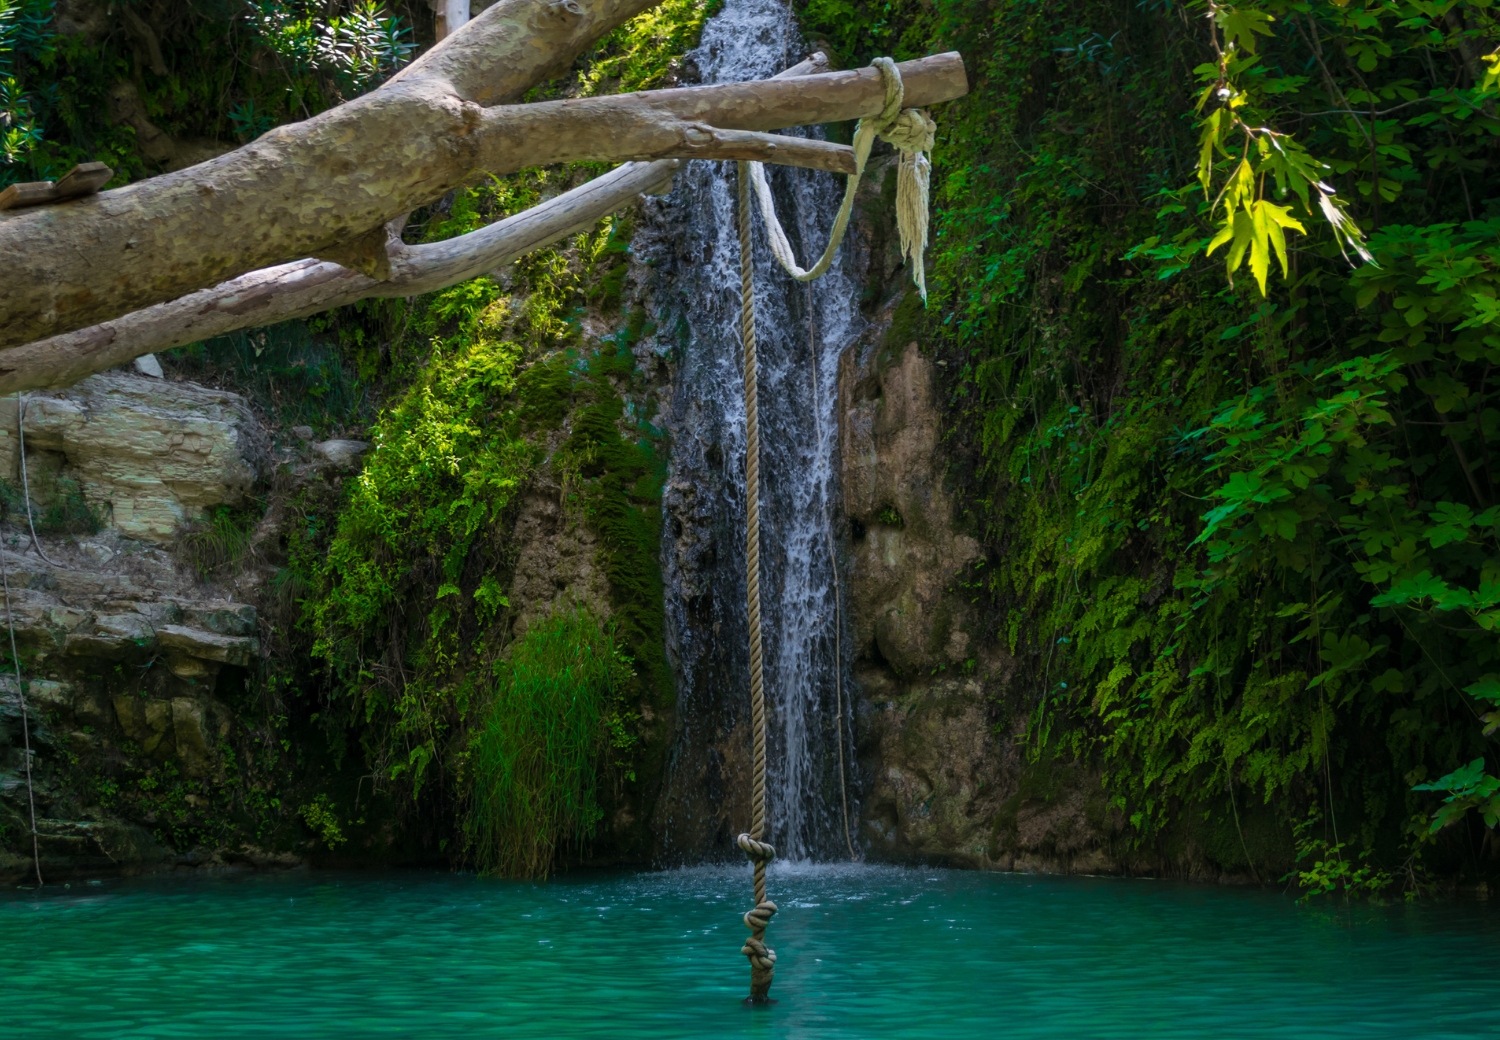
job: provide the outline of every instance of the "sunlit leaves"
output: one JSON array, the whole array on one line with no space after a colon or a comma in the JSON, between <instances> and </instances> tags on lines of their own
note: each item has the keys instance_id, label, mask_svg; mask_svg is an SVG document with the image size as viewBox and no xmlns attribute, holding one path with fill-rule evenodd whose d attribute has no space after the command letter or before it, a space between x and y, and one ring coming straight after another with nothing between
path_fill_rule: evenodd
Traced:
<instances>
[{"instance_id":1,"label":"sunlit leaves","mask_svg":"<svg viewBox=\"0 0 1500 1040\"><path fill-rule=\"evenodd\" d=\"M1214 22L1228 44L1239 47L1252 55L1256 52L1256 35L1269 36L1273 34L1270 24L1273 20L1269 13L1249 7L1211 4L1210 8Z\"/></svg>"},{"instance_id":2,"label":"sunlit leaves","mask_svg":"<svg viewBox=\"0 0 1500 1040\"><path fill-rule=\"evenodd\" d=\"M1286 243L1284 228L1306 233L1303 225L1290 214L1290 207L1276 205L1265 199L1257 199L1236 210L1209 244L1206 251L1211 256L1221 245L1229 244L1227 267L1230 278L1240 268L1248 252L1251 270L1262 296L1266 296L1266 282L1270 266L1270 258L1273 252L1285 277L1287 273Z\"/></svg>"},{"instance_id":3,"label":"sunlit leaves","mask_svg":"<svg viewBox=\"0 0 1500 1040\"><path fill-rule=\"evenodd\" d=\"M305 0L250 0L247 18L263 43L299 71L327 73L348 93L360 93L400 67L416 47L410 38L410 29L400 17L386 16L376 0L357 0L347 12L326 18L323 6L306 4Z\"/></svg>"},{"instance_id":4,"label":"sunlit leaves","mask_svg":"<svg viewBox=\"0 0 1500 1040\"><path fill-rule=\"evenodd\" d=\"M1205 113L1199 125L1197 180L1206 196L1213 197L1209 215L1219 228L1205 249L1208 255L1228 244L1227 269L1230 280L1247 258L1261 296L1265 298L1272 254L1277 258L1284 278L1288 276L1285 231L1307 232L1289 206L1275 205L1267 195L1268 180L1279 197L1294 194L1306 216L1321 215L1346 259L1350 251L1368 262L1362 235L1343 202L1323 178L1333 167L1312 157L1300 143L1262 123L1258 101L1245 85L1252 75L1258 75L1257 36L1272 36L1270 14L1247 4L1233 5L1204 0L1211 16L1219 62L1200 67L1198 74L1208 82L1198 95L1197 110ZM1296 89L1290 78L1280 77L1267 97ZM1386 153L1411 161L1400 145L1385 144ZM1221 165L1229 168L1220 183Z\"/></svg>"}]
</instances>

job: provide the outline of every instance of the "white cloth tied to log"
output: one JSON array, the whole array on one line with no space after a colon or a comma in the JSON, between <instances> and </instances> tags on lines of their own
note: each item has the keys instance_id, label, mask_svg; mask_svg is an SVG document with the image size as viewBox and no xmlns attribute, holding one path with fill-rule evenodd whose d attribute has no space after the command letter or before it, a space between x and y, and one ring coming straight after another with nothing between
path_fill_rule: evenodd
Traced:
<instances>
[{"instance_id":1,"label":"white cloth tied to log","mask_svg":"<svg viewBox=\"0 0 1500 1040\"><path fill-rule=\"evenodd\" d=\"M927 243L930 181L930 157L937 124L920 109L902 109L904 89L899 71L891 58L881 57L871 63L880 71L886 87L886 99L880 115L858 121L853 143L857 171L847 177L846 190L827 245L821 257L809 270L799 266L777 214L762 162L748 162L753 190L766 224L771 251L783 268L797 281L810 281L827 272L846 232L854 198L876 136L889 143L899 151L896 209L901 255L910 263L911 275L925 304L927 293L925 285L924 254Z\"/></svg>"}]
</instances>

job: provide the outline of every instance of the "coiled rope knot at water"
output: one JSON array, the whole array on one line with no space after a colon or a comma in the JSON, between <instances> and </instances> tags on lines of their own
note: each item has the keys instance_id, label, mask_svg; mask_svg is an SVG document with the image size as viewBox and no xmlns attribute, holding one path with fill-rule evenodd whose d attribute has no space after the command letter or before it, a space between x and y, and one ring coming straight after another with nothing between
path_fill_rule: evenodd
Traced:
<instances>
[{"instance_id":1,"label":"coiled rope knot at water","mask_svg":"<svg viewBox=\"0 0 1500 1040\"><path fill-rule=\"evenodd\" d=\"M764 895L764 873L766 865L775 858L775 848L768 843L754 839L748 833L738 835L737 844L755 866L757 906L743 915L744 924L753 933L745 941L741 951L749 959L753 974L763 973L767 989L774 974L776 953L764 944L763 936L772 916L778 911L777 905Z\"/></svg>"},{"instance_id":2,"label":"coiled rope knot at water","mask_svg":"<svg viewBox=\"0 0 1500 1040\"><path fill-rule=\"evenodd\" d=\"M798 266L776 212L762 164L742 161L738 165L738 225L746 430L747 525L746 530L747 611L749 632L752 751L751 831L738 835L737 844L753 863L755 908L743 916L751 934L740 950L751 962L751 1002L767 1002L777 956L764 942L765 929L778 908L766 894L766 866L775 856L775 848L763 840L766 834L766 714L764 698L759 579L760 440L758 426L758 392L750 196L754 192L764 218L773 255L795 280L808 283L828 270L847 229L855 195L877 133L901 152L897 190L897 215L902 253L910 259L913 279L926 301L923 253L927 242L930 163L926 154L933 146L936 125L921 110L903 110L904 88L898 68L891 58L875 59L887 93L879 115L860 120L854 136L855 172L849 176L826 250L809 271Z\"/></svg>"}]
</instances>

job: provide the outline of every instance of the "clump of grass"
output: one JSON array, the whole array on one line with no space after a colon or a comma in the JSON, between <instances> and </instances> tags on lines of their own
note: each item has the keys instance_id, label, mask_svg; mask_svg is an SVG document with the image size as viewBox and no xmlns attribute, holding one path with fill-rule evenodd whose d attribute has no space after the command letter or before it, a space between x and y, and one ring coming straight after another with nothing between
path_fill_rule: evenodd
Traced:
<instances>
[{"instance_id":1,"label":"clump of grass","mask_svg":"<svg viewBox=\"0 0 1500 1040\"><path fill-rule=\"evenodd\" d=\"M469 744L469 763L473 786L467 828L470 854L482 873L513 877L546 877L560 848L587 840L602 816L597 797L599 773L618 730L616 706L619 689L634 676L629 663L616 646L612 630L585 610L562 611L534 627L514 646L509 660L497 662L491 699Z\"/></svg>"},{"instance_id":2,"label":"clump of grass","mask_svg":"<svg viewBox=\"0 0 1500 1040\"><path fill-rule=\"evenodd\" d=\"M315 334L309 323L298 320L251 330L239 331L171 351L164 356L173 372L198 381L222 385L250 397L276 424L285 427L301 424L310 426L322 436L368 419L369 403L365 389L337 344Z\"/></svg>"},{"instance_id":3,"label":"clump of grass","mask_svg":"<svg viewBox=\"0 0 1500 1040\"><path fill-rule=\"evenodd\" d=\"M249 550L255 525L260 517L259 509L237 509L227 506L217 506L208 510L204 518L186 526L179 542L181 553L200 580L205 580L239 562Z\"/></svg>"},{"instance_id":4,"label":"clump of grass","mask_svg":"<svg viewBox=\"0 0 1500 1040\"><path fill-rule=\"evenodd\" d=\"M86 535L96 534L103 526L103 518L98 510L87 501L82 488L77 481L67 478L60 478L56 481L55 492L52 501L43 508L35 520L37 530L41 532Z\"/></svg>"}]
</instances>

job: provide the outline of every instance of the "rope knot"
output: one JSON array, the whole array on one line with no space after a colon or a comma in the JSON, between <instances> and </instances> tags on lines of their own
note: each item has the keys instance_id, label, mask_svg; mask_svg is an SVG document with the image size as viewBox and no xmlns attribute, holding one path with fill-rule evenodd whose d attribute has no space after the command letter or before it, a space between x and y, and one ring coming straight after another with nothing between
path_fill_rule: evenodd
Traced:
<instances>
[{"instance_id":1,"label":"rope knot","mask_svg":"<svg viewBox=\"0 0 1500 1040\"><path fill-rule=\"evenodd\" d=\"M922 109L907 109L899 113L895 120L880 130L879 137L904 153L927 153L934 148L936 124Z\"/></svg>"},{"instance_id":2,"label":"rope knot","mask_svg":"<svg viewBox=\"0 0 1500 1040\"><path fill-rule=\"evenodd\" d=\"M844 199L836 216L828 245L819 260L809 269L800 268L777 216L762 164L753 161L743 164L742 171L747 172L765 220L770 250L785 270L797 281L809 281L827 272L847 229L854 197L876 135L889 143L899 151L896 212L902 257L910 262L912 277L925 304L928 295L925 285L924 254L928 239L930 172L929 152L934 147L936 124L923 110L904 108L904 86L897 64L889 57L877 57L872 63L882 78L886 94L879 114L859 120L853 143L857 171L848 177Z\"/></svg>"},{"instance_id":3,"label":"rope knot","mask_svg":"<svg viewBox=\"0 0 1500 1040\"><path fill-rule=\"evenodd\" d=\"M777 905L768 898L758 903L756 907L743 915L744 922L751 931L758 934L764 932L768 925L770 920L778 911Z\"/></svg>"},{"instance_id":4,"label":"rope knot","mask_svg":"<svg viewBox=\"0 0 1500 1040\"><path fill-rule=\"evenodd\" d=\"M741 951L750 961L753 968L769 972L774 971L776 960L776 953L765 945L763 941L754 937L747 937Z\"/></svg>"},{"instance_id":5,"label":"rope knot","mask_svg":"<svg viewBox=\"0 0 1500 1040\"><path fill-rule=\"evenodd\" d=\"M753 863L761 864L768 863L776 857L776 850L771 844L752 838L748 833L741 833L737 839L737 845Z\"/></svg>"}]
</instances>

